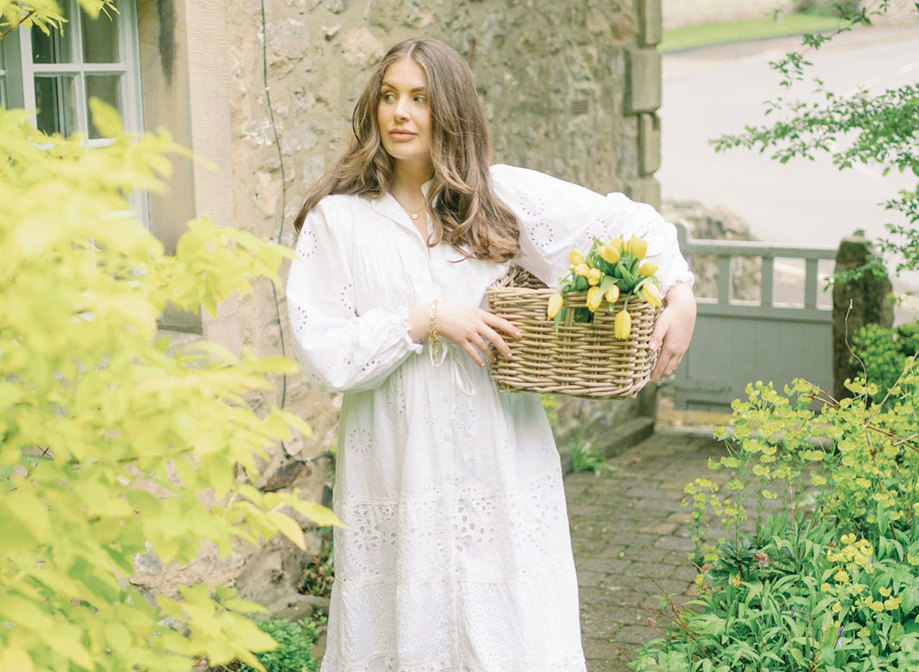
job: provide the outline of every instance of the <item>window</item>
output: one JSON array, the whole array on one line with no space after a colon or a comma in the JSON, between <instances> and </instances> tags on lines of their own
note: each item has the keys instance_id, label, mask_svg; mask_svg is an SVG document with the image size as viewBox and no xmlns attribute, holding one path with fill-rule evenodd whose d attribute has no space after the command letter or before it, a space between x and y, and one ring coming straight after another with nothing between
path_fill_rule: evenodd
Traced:
<instances>
[{"instance_id":1,"label":"window","mask_svg":"<svg viewBox=\"0 0 919 672\"><path fill-rule=\"evenodd\" d=\"M127 131L138 131L142 129L135 0L121 0L115 3L119 13L101 14L95 21L81 10L75 0L60 0L61 13L67 20L62 30L45 34L37 27L15 31L0 41L0 106L21 107L35 111L35 124L43 132L67 135L77 131L87 134L90 146L108 143L91 124L88 102L93 95L120 110Z\"/></svg>"}]
</instances>

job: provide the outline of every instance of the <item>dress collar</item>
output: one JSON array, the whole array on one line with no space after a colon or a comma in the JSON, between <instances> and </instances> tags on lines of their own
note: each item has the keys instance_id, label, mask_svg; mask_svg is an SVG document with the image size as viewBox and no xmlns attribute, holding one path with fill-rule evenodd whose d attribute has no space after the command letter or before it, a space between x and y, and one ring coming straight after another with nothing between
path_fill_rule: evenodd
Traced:
<instances>
[{"instance_id":1,"label":"dress collar","mask_svg":"<svg viewBox=\"0 0 919 672\"><path fill-rule=\"evenodd\" d=\"M375 212L413 231L418 232L410 217L392 195L388 191L380 197L375 199L370 199L371 206ZM432 183L433 183L433 178L422 184L421 189L424 196L426 197Z\"/></svg>"}]
</instances>

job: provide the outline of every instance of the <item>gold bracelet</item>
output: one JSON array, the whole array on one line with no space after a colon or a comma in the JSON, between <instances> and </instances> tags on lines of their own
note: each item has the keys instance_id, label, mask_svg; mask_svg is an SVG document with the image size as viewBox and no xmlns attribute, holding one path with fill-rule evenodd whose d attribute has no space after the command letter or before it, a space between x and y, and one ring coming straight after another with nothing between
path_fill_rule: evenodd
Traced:
<instances>
[{"instance_id":1,"label":"gold bracelet","mask_svg":"<svg viewBox=\"0 0 919 672\"><path fill-rule=\"evenodd\" d=\"M435 299L432 303L431 307L428 337L432 355L436 358L438 347L437 322L437 303L439 302Z\"/></svg>"}]
</instances>

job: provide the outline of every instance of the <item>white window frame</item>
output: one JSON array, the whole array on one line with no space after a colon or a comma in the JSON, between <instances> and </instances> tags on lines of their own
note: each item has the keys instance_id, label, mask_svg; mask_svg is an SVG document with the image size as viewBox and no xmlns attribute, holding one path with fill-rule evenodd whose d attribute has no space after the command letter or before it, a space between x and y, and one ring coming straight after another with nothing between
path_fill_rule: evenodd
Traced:
<instances>
[{"instance_id":1,"label":"white window frame","mask_svg":"<svg viewBox=\"0 0 919 672\"><path fill-rule=\"evenodd\" d=\"M86 134L85 145L92 147L103 147L111 144L113 140L106 138L89 139L91 121L88 117L85 79L86 75L119 75L121 110L125 131L130 132L143 132L143 118L140 73L139 39L136 0L116 0L115 5L117 9L118 63L83 63L82 22L85 17L76 0L59 0L60 4L70 3L70 21L63 27L74 36L72 60L68 63L47 63L37 64L32 62L32 28L21 27L0 40L0 47L4 54L4 70L0 71L6 86L5 104L9 107L24 108L30 112L31 124L36 125L35 77L43 74L68 75L74 77L74 131ZM142 221L147 222L147 200L145 191L135 191L130 198L132 206ZM98 20L108 20L103 15Z\"/></svg>"}]
</instances>

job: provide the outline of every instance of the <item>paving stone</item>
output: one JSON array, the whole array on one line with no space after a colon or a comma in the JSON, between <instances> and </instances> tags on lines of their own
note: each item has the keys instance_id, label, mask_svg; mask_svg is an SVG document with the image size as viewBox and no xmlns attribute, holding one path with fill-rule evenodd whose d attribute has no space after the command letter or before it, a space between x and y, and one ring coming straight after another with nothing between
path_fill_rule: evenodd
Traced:
<instances>
[{"instance_id":1,"label":"paving stone","mask_svg":"<svg viewBox=\"0 0 919 672\"><path fill-rule=\"evenodd\" d=\"M595 659L587 658L587 666L588 672L631 672L626 661L603 659Z\"/></svg>"},{"instance_id":2,"label":"paving stone","mask_svg":"<svg viewBox=\"0 0 919 672\"><path fill-rule=\"evenodd\" d=\"M652 546L658 539L656 535L636 533L632 532L614 534L610 541L610 544L628 547L636 547L640 548Z\"/></svg>"},{"instance_id":3,"label":"paving stone","mask_svg":"<svg viewBox=\"0 0 919 672\"><path fill-rule=\"evenodd\" d=\"M671 536L665 536L657 539L654 543L654 548L682 551L692 551L695 546L694 542L690 538Z\"/></svg>"},{"instance_id":4,"label":"paving stone","mask_svg":"<svg viewBox=\"0 0 919 672\"><path fill-rule=\"evenodd\" d=\"M647 641L658 637L659 635L656 631L647 625L625 626L617 632L616 637L618 642L633 644L642 644Z\"/></svg>"},{"instance_id":5,"label":"paving stone","mask_svg":"<svg viewBox=\"0 0 919 672\"><path fill-rule=\"evenodd\" d=\"M614 660L622 657L625 652L622 644L606 639L584 638L583 645L585 656L589 659L597 658L600 659L610 659Z\"/></svg>"},{"instance_id":6,"label":"paving stone","mask_svg":"<svg viewBox=\"0 0 919 672\"><path fill-rule=\"evenodd\" d=\"M646 533L664 535L669 535L674 533L679 527L679 523L673 522L665 522L650 521L634 526L633 531L641 533Z\"/></svg>"},{"instance_id":7,"label":"paving stone","mask_svg":"<svg viewBox=\"0 0 919 672\"><path fill-rule=\"evenodd\" d=\"M579 573L582 569L585 571L618 574L623 573L630 564L630 560L616 558L612 558L605 556L591 557L577 561L576 565Z\"/></svg>"},{"instance_id":8,"label":"paving stone","mask_svg":"<svg viewBox=\"0 0 919 672\"><path fill-rule=\"evenodd\" d=\"M565 482L572 525L572 540L579 580L583 639L590 672L628 672L627 661L634 659L643 642L661 635L647 624L650 616L658 622L658 629L664 628L672 614L671 602L677 609L699 593L694 581L697 572L686 555L695 550L688 524L692 514L680 506L685 485L699 476L718 480L723 474L709 471L705 465L709 456L717 459L724 454L723 448L713 441L696 436L667 433L655 435L610 460L615 471L599 479L589 474L570 474Z\"/></svg>"},{"instance_id":9,"label":"paving stone","mask_svg":"<svg viewBox=\"0 0 919 672\"><path fill-rule=\"evenodd\" d=\"M577 570L578 583L580 587L599 587L606 577L604 573L600 572L581 570Z\"/></svg>"}]
</instances>

